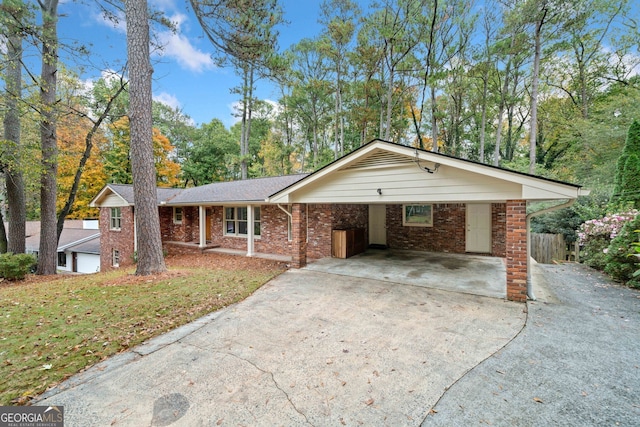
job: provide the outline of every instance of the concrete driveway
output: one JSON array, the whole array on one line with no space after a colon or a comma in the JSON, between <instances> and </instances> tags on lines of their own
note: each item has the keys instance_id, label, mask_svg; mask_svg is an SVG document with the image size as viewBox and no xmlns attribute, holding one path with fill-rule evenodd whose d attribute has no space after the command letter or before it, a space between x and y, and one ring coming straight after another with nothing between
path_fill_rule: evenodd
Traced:
<instances>
[{"instance_id":1,"label":"concrete driveway","mask_svg":"<svg viewBox=\"0 0 640 427\"><path fill-rule=\"evenodd\" d=\"M506 266L503 258L478 255L388 249L382 250L370 249L363 253L347 259L325 258L310 263L306 268L312 270L348 276L366 278L404 284L500 298L506 298Z\"/></svg>"},{"instance_id":2,"label":"concrete driveway","mask_svg":"<svg viewBox=\"0 0 640 427\"><path fill-rule=\"evenodd\" d=\"M447 391L422 426L639 426L640 419L640 291L616 285L601 274L581 264L547 265L533 265L540 300L528 303L529 313L526 326L512 342L468 373Z\"/></svg>"},{"instance_id":3,"label":"concrete driveway","mask_svg":"<svg viewBox=\"0 0 640 427\"><path fill-rule=\"evenodd\" d=\"M471 369L503 347L522 329L526 316L526 305L498 299L309 270L293 270L285 273L268 283L247 299L100 364L46 393L35 405L64 405L66 426L119 426L304 425L327 426L358 425L416 426L422 423L445 390Z\"/></svg>"}]
</instances>

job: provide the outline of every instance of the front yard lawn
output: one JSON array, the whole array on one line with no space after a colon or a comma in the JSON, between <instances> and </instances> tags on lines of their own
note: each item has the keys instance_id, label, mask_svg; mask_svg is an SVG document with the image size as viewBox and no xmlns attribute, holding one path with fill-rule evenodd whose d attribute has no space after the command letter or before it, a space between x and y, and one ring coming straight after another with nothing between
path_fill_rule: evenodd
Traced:
<instances>
[{"instance_id":1,"label":"front yard lawn","mask_svg":"<svg viewBox=\"0 0 640 427\"><path fill-rule=\"evenodd\" d=\"M0 282L0 405L19 405L28 403L32 398L74 374L113 355L211 312L246 298L262 285L286 269L283 263L253 258L216 254L171 256L167 258L168 272L158 275L141 277L133 275L134 270L105 272L91 275L61 275L45 277L30 276L23 282Z\"/></svg>"}]
</instances>

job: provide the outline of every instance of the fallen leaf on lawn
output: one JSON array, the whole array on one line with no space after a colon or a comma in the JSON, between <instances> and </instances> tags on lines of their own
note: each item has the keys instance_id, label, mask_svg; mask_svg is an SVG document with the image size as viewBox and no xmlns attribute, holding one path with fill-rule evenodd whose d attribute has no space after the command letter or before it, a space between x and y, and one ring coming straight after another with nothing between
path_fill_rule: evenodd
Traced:
<instances>
[{"instance_id":1,"label":"fallen leaf on lawn","mask_svg":"<svg viewBox=\"0 0 640 427\"><path fill-rule=\"evenodd\" d=\"M538 403L543 403L543 400L537 397L534 397L533 400Z\"/></svg>"}]
</instances>

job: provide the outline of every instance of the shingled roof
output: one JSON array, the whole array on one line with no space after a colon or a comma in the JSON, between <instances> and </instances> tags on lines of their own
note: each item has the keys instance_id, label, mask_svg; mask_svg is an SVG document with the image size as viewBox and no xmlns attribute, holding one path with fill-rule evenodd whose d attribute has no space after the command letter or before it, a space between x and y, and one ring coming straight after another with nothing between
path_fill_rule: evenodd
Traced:
<instances>
[{"instance_id":1,"label":"shingled roof","mask_svg":"<svg viewBox=\"0 0 640 427\"><path fill-rule=\"evenodd\" d=\"M134 205L134 200L133 185L129 184L107 184L107 187L111 188L112 191L117 194L121 197L130 205ZM185 189L173 188L157 188L157 204L163 203L181 193Z\"/></svg>"},{"instance_id":2,"label":"shingled roof","mask_svg":"<svg viewBox=\"0 0 640 427\"><path fill-rule=\"evenodd\" d=\"M215 203L258 202L262 202L271 195L284 189L307 176L309 174L298 174L275 177L267 177L227 182L218 182L202 186L185 189L176 196L162 204L172 206L178 206L197 205Z\"/></svg>"}]
</instances>

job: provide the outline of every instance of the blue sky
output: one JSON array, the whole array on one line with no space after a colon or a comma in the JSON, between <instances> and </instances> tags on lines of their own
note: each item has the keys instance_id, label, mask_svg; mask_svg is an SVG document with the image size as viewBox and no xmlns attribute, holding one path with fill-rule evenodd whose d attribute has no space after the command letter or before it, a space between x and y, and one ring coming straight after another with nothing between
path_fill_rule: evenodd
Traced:
<instances>
[{"instance_id":1,"label":"blue sky","mask_svg":"<svg viewBox=\"0 0 640 427\"><path fill-rule=\"evenodd\" d=\"M185 0L149 0L149 5L164 12L177 26L179 32L161 31L155 34L165 48L162 52L151 53L154 70L153 95L155 99L179 108L198 124L207 123L214 118L220 119L228 126L234 123L232 104L237 101L237 95L230 94L230 89L239 83L231 68L217 68L211 58L213 47L202 31L193 13L187 9ZM83 68L82 78L89 80L98 78L103 70L120 68L126 62L126 37L124 20L117 24L105 20L94 2L84 4L67 1L60 4L59 37L64 42L90 44L92 66ZM314 37L322 31L321 26L318 22L320 0L281 0L288 26L280 28L279 47L284 49L305 37ZM257 86L257 96L262 99L277 100L278 96L273 87L266 81L258 81ZM73 69L73 64L69 64L67 52L61 52L61 61Z\"/></svg>"}]
</instances>

